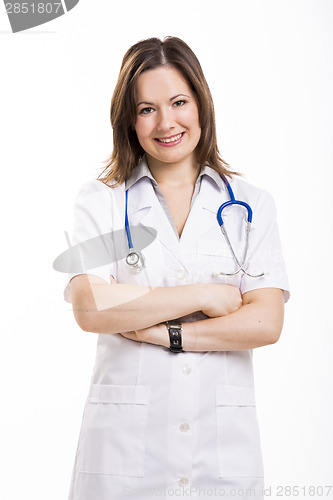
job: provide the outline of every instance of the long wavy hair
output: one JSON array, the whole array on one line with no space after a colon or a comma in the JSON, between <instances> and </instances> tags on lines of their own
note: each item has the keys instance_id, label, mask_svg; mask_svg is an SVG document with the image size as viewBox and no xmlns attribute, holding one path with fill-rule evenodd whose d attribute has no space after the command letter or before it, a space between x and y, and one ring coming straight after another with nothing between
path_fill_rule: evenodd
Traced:
<instances>
[{"instance_id":1,"label":"long wavy hair","mask_svg":"<svg viewBox=\"0 0 333 500\"><path fill-rule=\"evenodd\" d=\"M230 170L229 166L222 158L217 147L215 116L213 101L209 88L198 59L188 45L182 40L176 37L168 36L163 41L158 38L151 38L137 42L126 53L123 59L117 83L111 101L110 118L113 131L113 152L106 162L106 166L98 177L102 181L106 183L112 183L113 187L119 185L128 179L132 171L145 153L138 140L134 127L137 117L137 107L135 99L135 91L138 78L145 71L165 66L174 68L184 77L197 98L201 136L196 149L196 157L200 167L208 165L222 175L229 177L239 174Z\"/></svg>"}]
</instances>

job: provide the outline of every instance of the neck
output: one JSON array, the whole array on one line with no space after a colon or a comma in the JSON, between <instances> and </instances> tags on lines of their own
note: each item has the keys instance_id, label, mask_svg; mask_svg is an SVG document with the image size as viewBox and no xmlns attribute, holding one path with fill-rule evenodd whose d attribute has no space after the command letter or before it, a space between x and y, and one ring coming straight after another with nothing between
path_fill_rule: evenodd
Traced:
<instances>
[{"instance_id":1,"label":"neck","mask_svg":"<svg viewBox=\"0 0 333 500\"><path fill-rule=\"evenodd\" d=\"M164 184L176 187L178 187L190 184L194 185L198 176L200 171L200 167L193 156L179 162L173 163L166 163L159 161L147 154L146 155L149 168L153 176L158 184Z\"/></svg>"}]
</instances>

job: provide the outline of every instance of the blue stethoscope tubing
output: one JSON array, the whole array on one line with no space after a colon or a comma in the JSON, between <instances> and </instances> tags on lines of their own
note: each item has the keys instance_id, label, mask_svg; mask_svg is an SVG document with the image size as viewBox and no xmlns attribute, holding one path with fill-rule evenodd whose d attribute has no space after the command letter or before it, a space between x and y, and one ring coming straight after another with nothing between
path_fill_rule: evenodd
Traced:
<instances>
[{"instance_id":1,"label":"blue stethoscope tubing","mask_svg":"<svg viewBox=\"0 0 333 500\"><path fill-rule=\"evenodd\" d=\"M249 242L249 236L251 229L252 219L253 213L250 205L243 201L236 200L232 189L229 182L222 176L221 177L225 184L231 199L222 204L217 211L217 220L223 235L226 240L228 247L233 258L238 267L236 271L232 273L227 273L221 272L216 274L227 276L233 276L237 274L241 271L249 277L262 277L264 273L254 275L247 272L244 268L248 250ZM222 213L225 208L232 205L238 205L242 206L247 210L246 233L246 240L242 258L240 262L232 247L222 216ZM128 218L128 188L125 192L125 227L129 251L129 253L126 258L126 262L134 272L139 272L144 266L144 259L142 253L134 250Z\"/></svg>"},{"instance_id":2,"label":"blue stethoscope tubing","mask_svg":"<svg viewBox=\"0 0 333 500\"><path fill-rule=\"evenodd\" d=\"M222 233L226 240L226 241L235 263L237 264L238 268L235 272L231 273L227 273L221 272L217 274L228 276L233 276L237 274L241 271L248 276L255 278L261 277L266 273L261 273L256 275L248 273L244 268L245 263L247 255L249 244L249 237L251 229L252 220L253 212L249 204L243 201L236 200L232 189L229 182L222 176L221 177L227 188L230 198L230 200L222 204L219 208L217 212L217 219ZM232 247L222 216L222 213L225 208L234 205L238 205L242 206L247 210L246 233L246 240L243 254L242 258L240 262Z\"/></svg>"},{"instance_id":3,"label":"blue stethoscope tubing","mask_svg":"<svg viewBox=\"0 0 333 500\"><path fill-rule=\"evenodd\" d=\"M127 264L131 270L136 273L142 270L145 266L145 260L141 252L134 250L131 234L128 217L128 188L125 192L125 227L127 239L128 244L129 252L125 259Z\"/></svg>"},{"instance_id":4,"label":"blue stethoscope tubing","mask_svg":"<svg viewBox=\"0 0 333 500\"><path fill-rule=\"evenodd\" d=\"M125 192L125 229L126 231L128 244L129 250L133 249L133 245L131 235L128 218L128 188Z\"/></svg>"},{"instance_id":5,"label":"blue stethoscope tubing","mask_svg":"<svg viewBox=\"0 0 333 500\"><path fill-rule=\"evenodd\" d=\"M252 224L252 217L253 213L251 207L246 203L242 201L236 200L232 189L229 183L225 178L221 176L221 177L225 184L227 188L230 197L230 201L228 201L222 204L219 208L217 214L217 219L220 226L221 227L224 223L222 217L222 212L227 206L234 205L239 205L244 206L247 210L248 214L247 221Z\"/></svg>"}]
</instances>

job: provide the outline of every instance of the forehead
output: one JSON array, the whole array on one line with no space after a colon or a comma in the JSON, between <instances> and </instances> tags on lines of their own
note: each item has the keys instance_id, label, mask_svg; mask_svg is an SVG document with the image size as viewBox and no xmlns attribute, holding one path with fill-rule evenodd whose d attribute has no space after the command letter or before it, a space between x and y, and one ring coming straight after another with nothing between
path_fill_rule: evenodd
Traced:
<instances>
[{"instance_id":1,"label":"forehead","mask_svg":"<svg viewBox=\"0 0 333 500\"><path fill-rule=\"evenodd\" d=\"M144 99L149 97L150 100L162 98L169 98L175 95L184 93L192 96L193 94L186 80L180 72L174 68L170 67L159 67L154 69L145 71L138 78L136 86L136 95L139 100Z\"/></svg>"}]
</instances>

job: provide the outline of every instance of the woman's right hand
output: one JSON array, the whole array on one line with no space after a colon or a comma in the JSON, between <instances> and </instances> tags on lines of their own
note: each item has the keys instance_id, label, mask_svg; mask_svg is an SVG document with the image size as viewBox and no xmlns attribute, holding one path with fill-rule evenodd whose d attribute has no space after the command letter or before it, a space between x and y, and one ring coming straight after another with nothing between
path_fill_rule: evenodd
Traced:
<instances>
[{"instance_id":1,"label":"woman's right hand","mask_svg":"<svg viewBox=\"0 0 333 500\"><path fill-rule=\"evenodd\" d=\"M202 292L203 301L204 305L201 311L209 317L218 317L230 314L240 308L242 304L242 297L238 288L232 285L220 284L203 284L201 294Z\"/></svg>"}]
</instances>

